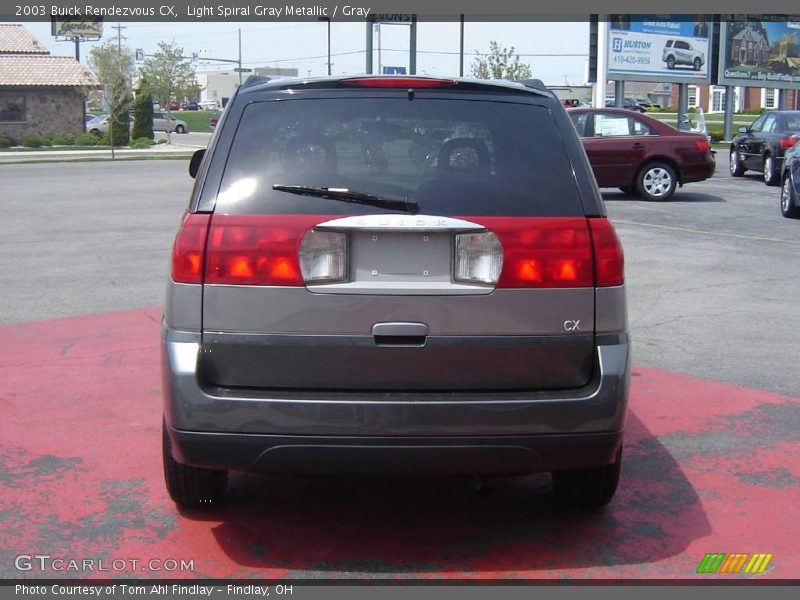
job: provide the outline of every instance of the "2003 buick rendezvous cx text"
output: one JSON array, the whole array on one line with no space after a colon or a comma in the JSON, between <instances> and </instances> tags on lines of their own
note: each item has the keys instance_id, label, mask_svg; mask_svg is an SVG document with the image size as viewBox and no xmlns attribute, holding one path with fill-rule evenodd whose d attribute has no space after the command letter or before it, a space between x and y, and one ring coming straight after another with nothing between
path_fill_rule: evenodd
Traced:
<instances>
[{"instance_id":1,"label":"2003 buick rendezvous cx text","mask_svg":"<svg viewBox=\"0 0 800 600\"><path fill-rule=\"evenodd\" d=\"M162 333L165 402L164 461L167 488L177 504L189 506L219 501L225 493L228 470L301 473L425 472L500 475L552 471L556 495L582 506L602 506L614 496L619 474L629 375L629 354L622 253L575 130L557 99L537 82L518 84L420 78L357 77L314 80L248 81L231 100L208 149L194 156L190 170L197 180L176 239Z\"/></svg>"}]
</instances>

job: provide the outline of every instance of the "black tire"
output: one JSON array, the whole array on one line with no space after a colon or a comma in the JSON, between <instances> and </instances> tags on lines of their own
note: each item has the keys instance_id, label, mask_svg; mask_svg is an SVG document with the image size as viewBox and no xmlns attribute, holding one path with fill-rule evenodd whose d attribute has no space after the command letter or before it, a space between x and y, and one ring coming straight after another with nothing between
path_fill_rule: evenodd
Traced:
<instances>
[{"instance_id":1,"label":"black tire","mask_svg":"<svg viewBox=\"0 0 800 600\"><path fill-rule=\"evenodd\" d=\"M737 148L731 148L729 158L729 168L731 176L735 177L739 177L743 176L747 169L744 165L739 152Z\"/></svg>"},{"instance_id":2,"label":"black tire","mask_svg":"<svg viewBox=\"0 0 800 600\"><path fill-rule=\"evenodd\" d=\"M166 487L171 498L179 506L188 508L211 507L220 504L224 498L227 486L228 472L224 470L215 470L190 466L179 463L172 457L171 442L165 424L162 429L162 441L163 463Z\"/></svg>"},{"instance_id":3,"label":"black tire","mask_svg":"<svg viewBox=\"0 0 800 600\"><path fill-rule=\"evenodd\" d=\"M647 200L661 201L669 198L674 192L678 184L677 176L673 168L669 165L665 163L656 161L647 164L643 166L637 175L636 182L636 191L643 198Z\"/></svg>"},{"instance_id":4,"label":"black tire","mask_svg":"<svg viewBox=\"0 0 800 600\"><path fill-rule=\"evenodd\" d=\"M671 70L675 68L675 59L672 55L668 56L666 61L667 65L667 68Z\"/></svg>"},{"instance_id":5,"label":"black tire","mask_svg":"<svg viewBox=\"0 0 800 600\"><path fill-rule=\"evenodd\" d=\"M777 186L779 183L780 177L774 157L770 154L766 154L763 159L762 165L763 169L763 177L764 183L768 186Z\"/></svg>"},{"instance_id":6,"label":"black tire","mask_svg":"<svg viewBox=\"0 0 800 600\"><path fill-rule=\"evenodd\" d=\"M176 133L181 134L185 133L185 127L181 125L177 125L175 129L175 131Z\"/></svg>"},{"instance_id":7,"label":"black tire","mask_svg":"<svg viewBox=\"0 0 800 600\"><path fill-rule=\"evenodd\" d=\"M702 62L699 58L695 58L693 62L693 66L695 71L700 71L700 70L702 66Z\"/></svg>"},{"instance_id":8,"label":"black tire","mask_svg":"<svg viewBox=\"0 0 800 600\"><path fill-rule=\"evenodd\" d=\"M554 493L559 502L575 507L590 508L600 508L609 503L615 494L620 477L622 448L621 446L613 464L603 467L556 472L552 474Z\"/></svg>"},{"instance_id":9,"label":"black tire","mask_svg":"<svg viewBox=\"0 0 800 600\"><path fill-rule=\"evenodd\" d=\"M784 217L789 218L796 219L800 218L800 207L797 195L794 190L790 176L787 174L783 180L781 191L781 212Z\"/></svg>"}]
</instances>

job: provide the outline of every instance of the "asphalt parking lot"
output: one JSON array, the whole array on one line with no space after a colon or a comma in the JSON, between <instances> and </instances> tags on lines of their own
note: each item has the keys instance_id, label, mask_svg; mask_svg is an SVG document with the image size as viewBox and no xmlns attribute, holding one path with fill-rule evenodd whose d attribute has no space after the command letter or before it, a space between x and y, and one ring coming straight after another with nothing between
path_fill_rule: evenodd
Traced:
<instances>
[{"instance_id":1,"label":"asphalt parking lot","mask_svg":"<svg viewBox=\"0 0 800 600\"><path fill-rule=\"evenodd\" d=\"M0 536L15 543L0 547L0 577L43 577L53 573L15 571L13 555L38 551L61 555L195 559L193 572L129 572L136 576L328 578L529 578L690 578L706 552L771 552L776 556L763 578L795 578L800 571L796 551L800 471L793 457L800 451L800 384L796 374L798 298L800 294L800 222L780 217L777 188L767 188L755 175L740 180L728 177L726 158L718 153L717 177L680 190L670 202L650 203L609 190L605 198L625 248L634 367L621 490L608 510L593 515L564 511L551 503L546 475L496 481L494 494L482 499L465 480L234 477L230 505L207 512L178 512L167 498L161 477L158 324L171 240L192 186L183 161L0 165L5 213L0 223L0 368L0 401L5 417L0 422Z\"/></svg>"}]
</instances>

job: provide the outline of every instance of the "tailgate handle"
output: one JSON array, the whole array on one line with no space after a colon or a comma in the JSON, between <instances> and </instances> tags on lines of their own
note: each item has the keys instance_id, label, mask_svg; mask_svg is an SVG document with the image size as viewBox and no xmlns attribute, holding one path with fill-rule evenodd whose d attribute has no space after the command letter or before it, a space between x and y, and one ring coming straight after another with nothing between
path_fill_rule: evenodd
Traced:
<instances>
[{"instance_id":1,"label":"tailgate handle","mask_svg":"<svg viewBox=\"0 0 800 600\"><path fill-rule=\"evenodd\" d=\"M386 322L373 325L372 332L376 345L389 346L424 346L429 330L427 325L423 323L405 322Z\"/></svg>"}]
</instances>

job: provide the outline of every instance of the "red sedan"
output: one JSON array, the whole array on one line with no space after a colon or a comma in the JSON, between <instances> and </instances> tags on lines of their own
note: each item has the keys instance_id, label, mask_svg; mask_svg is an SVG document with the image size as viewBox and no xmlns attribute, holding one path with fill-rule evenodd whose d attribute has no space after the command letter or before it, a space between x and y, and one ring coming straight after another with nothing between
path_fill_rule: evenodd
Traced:
<instances>
[{"instance_id":1,"label":"red sedan","mask_svg":"<svg viewBox=\"0 0 800 600\"><path fill-rule=\"evenodd\" d=\"M581 139L599 187L617 187L627 193L636 193L648 200L665 200L673 194L677 186L710 178L716 168L709 140L702 134L679 131L651 117L630 110L609 108L576 108L567 111Z\"/></svg>"}]
</instances>

